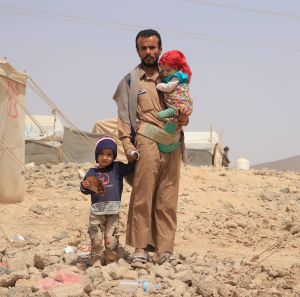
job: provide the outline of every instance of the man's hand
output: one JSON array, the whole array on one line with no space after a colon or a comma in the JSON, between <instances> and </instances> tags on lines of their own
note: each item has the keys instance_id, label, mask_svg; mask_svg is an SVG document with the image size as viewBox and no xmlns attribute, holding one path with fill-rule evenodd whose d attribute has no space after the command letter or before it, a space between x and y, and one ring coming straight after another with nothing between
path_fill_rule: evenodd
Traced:
<instances>
[{"instance_id":1,"label":"man's hand","mask_svg":"<svg viewBox=\"0 0 300 297\"><path fill-rule=\"evenodd\" d=\"M128 161L131 161L138 160L140 156L139 152L134 148L129 148L131 149L128 149L125 153Z\"/></svg>"},{"instance_id":2,"label":"man's hand","mask_svg":"<svg viewBox=\"0 0 300 297\"><path fill-rule=\"evenodd\" d=\"M133 150L130 152L130 156L131 156L133 160L139 160L140 156L139 152L137 150Z\"/></svg>"},{"instance_id":3,"label":"man's hand","mask_svg":"<svg viewBox=\"0 0 300 297\"><path fill-rule=\"evenodd\" d=\"M181 126L187 126L189 122L190 111L189 111L184 107L180 107L177 112L178 121L178 125Z\"/></svg>"}]
</instances>

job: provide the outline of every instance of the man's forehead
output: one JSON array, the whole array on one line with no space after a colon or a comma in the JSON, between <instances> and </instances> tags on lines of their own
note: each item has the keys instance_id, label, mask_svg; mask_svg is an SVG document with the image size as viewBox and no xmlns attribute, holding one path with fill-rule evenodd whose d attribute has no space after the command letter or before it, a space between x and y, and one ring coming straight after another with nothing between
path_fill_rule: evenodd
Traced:
<instances>
[{"instance_id":1,"label":"man's forehead","mask_svg":"<svg viewBox=\"0 0 300 297\"><path fill-rule=\"evenodd\" d=\"M153 35L154 36L146 37L142 37L142 36L138 38L137 43L140 44L146 45L149 44L154 44L158 45L159 40L158 37Z\"/></svg>"}]
</instances>

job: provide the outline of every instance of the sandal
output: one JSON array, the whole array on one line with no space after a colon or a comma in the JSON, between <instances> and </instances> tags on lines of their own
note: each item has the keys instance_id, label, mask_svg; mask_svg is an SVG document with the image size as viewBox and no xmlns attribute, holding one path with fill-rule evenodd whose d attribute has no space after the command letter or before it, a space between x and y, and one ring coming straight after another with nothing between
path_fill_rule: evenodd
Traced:
<instances>
[{"instance_id":1,"label":"sandal","mask_svg":"<svg viewBox=\"0 0 300 297\"><path fill-rule=\"evenodd\" d=\"M147 252L141 252L137 253L134 253L133 256L132 263L131 261L131 266L132 268L136 268L147 269L148 267L149 256Z\"/></svg>"},{"instance_id":2,"label":"sandal","mask_svg":"<svg viewBox=\"0 0 300 297\"><path fill-rule=\"evenodd\" d=\"M173 266L177 266L175 265L181 264L181 261L171 253L167 252L166 253L162 253L159 257L157 254L153 257L152 258L152 263L155 264L161 265L166 262L170 263Z\"/></svg>"}]
</instances>

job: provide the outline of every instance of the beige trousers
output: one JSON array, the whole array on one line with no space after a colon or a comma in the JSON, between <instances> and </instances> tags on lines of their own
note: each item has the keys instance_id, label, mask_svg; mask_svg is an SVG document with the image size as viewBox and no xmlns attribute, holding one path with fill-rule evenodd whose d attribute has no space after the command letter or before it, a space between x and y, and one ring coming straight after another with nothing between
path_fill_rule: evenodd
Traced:
<instances>
[{"instance_id":1,"label":"beige trousers","mask_svg":"<svg viewBox=\"0 0 300 297\"><path fill-rule=\"evenodd\" d=\"M180 146L175 152L165 154L158 151L157 143L139 134L136 137L136 147L140 154L140 160L137 161L134 174L133 185L129 208L127 225L126 242L127 244L136 248L144 248L149 244L154 246L157 253L168 252L173 252L175 235L177 223L176 211L177 207L179 182L181 159L181 151Z\"/></svg>"},{"instance_id":2,"label":"beige trousers","mask_svg":"<svg viewBox=\"0 0 300 297\"><path fill-rule=\"evenodd\" d=\"M90 212L88 232L91 242L91 259L94 261L100 258L101 255L104 248L109 250L116 251L119 243L119 215L95 215Z\"/></svg>"}]
</instances>

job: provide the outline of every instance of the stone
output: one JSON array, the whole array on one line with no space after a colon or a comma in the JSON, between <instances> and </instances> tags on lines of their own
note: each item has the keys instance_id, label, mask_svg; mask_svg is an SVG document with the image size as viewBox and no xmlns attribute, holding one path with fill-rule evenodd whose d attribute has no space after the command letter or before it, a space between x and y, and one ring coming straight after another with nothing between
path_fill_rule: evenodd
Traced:
<instances>
[{"instance_id":1,"label":"stone","mask_svg":"<svg viewBox=\"0 0 300 297\"><path fill-rule=\"evenodd\" d=\"M14 286L17 280L21 279L25 279L29 277L29 275L27 271L25 270L21 271L19 271L8 273L10 274L5 274L0 276L0 285L1 287L5 287Z\"/></svg>"},{"instance_id":2,"label":"stone","mask_svg":"<svg viewBox=\"0 0 300 297\"><path fill-rule=\"evenodd\" d=\"M213 297L214 292L216 289L216 283L212 281L200 281L196 283L196 293L203 296L204 297Z\"/></svg>"},{"instance_id":3,"label":"stone","mask_svg":"<svg viewBox=\"0 0 300 297\"><path fill-rule=\"evenodd\" d=\"M52 255L54 256L49 255L49 253L38 253L36 254L35 254L33 259L34 261L34 266L39 269L44 269L45 267L55 263L58 263L59 259L59 256Z\"/></svg>"}]
</instances>

